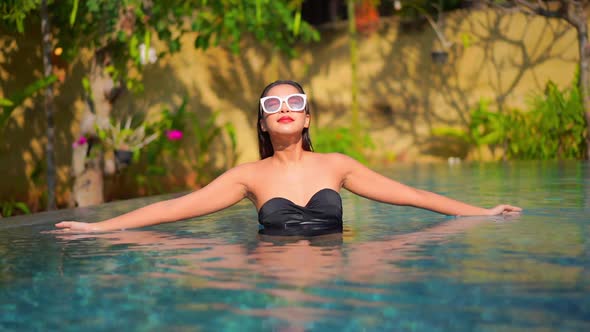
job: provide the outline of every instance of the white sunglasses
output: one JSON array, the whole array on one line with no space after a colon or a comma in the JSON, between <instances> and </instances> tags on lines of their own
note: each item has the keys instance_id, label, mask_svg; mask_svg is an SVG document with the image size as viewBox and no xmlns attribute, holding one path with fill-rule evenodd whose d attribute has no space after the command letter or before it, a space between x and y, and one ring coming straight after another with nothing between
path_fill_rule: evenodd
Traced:
<instances>
[{"instance_id":1,"label":"white sunglasses","mask_svg":"<svg viewBox=\"0 0 590 332\"><path fill-rule=\"evenodd\" d=\"M306 94L298 94L292 94L282 98L278 96L270 96L264 97L260 99L260 103L264 112L270 114L276 113L281 109L283 101L291 111L295 111L299 112L304 110L306 105Z\"/></svg>"}]
</instances>

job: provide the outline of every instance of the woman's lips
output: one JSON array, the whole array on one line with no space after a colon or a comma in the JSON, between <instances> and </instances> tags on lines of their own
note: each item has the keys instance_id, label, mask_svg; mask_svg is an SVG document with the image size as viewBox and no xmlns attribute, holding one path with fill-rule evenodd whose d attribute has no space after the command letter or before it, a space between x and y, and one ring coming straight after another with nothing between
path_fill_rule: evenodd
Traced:
<instances>
[{"instance_id":1,"label":"woman's lips","mask_svg":"<svg viewBox=\"0 0 590 332\"><path fill-rule=\"evenodd\" d=\"M294 120L294 119L288 116L284 116L280 118L277 121L281 123L286 123L293 122Z\"/></svg>"}]
</instances>

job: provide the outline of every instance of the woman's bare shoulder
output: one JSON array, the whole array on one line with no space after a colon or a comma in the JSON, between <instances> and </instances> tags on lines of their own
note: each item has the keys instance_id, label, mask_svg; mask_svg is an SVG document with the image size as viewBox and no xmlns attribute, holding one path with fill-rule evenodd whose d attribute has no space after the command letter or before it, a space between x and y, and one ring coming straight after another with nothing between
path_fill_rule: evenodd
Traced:
<instances>
[{"instance_id":1,"label":"woman's bare shoulder","mask_svg":"<svg viewBox=\"0 0 590 332\"><path fill-rule=\"evenodd\" d=\"M261 161L263 160L259 160L257 161L247 162L239 164L228 170L228 172L230 171L236 173L248 173L254 171L262 166Z\"/></svg>"},{"instance_id":2,"label":"woman's bare shoulder","mask_svg":"<svg viewBox=\"0 0 590 332\"><path fill-rule=\"evenodd\" d=\"M268 160L264 159L260 160L242 163L228 170L227 173L235 175L241 178L248 179L253 177L254 175L259 174L266 168L268 164Z\"/></svg>"},{"instance_id":3,"label":"woman's bare shoulder","mask_svg":"<svg viewBox=\"0 0 590 332\"><path fill-rule=\"evenodd\" d=\"M333 153L318 153L314 152L314 154L318 160L318 161L325 162L340 164L344 163L345 164L356 161L354 159L344 154L335 152Z\"/></svg>"},{"instance_id":4,"label":"woman's bare shoulder","mask_svg":"<svg viewBox=\"0 0 590 332\"><path fill-rule=\"evenodd\" d=\"M355 168L358 162L353 158L341 153L314 153L314 157L316 158L315 163L321 168L330 170L330 172L335 172L340 174L345 174L349 172Z\"/></svg>"}]
</instances>

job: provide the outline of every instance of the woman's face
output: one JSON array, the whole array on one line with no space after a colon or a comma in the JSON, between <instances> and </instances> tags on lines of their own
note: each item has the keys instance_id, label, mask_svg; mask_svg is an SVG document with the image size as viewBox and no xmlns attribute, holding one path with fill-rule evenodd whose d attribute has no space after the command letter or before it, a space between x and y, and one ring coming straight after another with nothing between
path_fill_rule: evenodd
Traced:
<instances>
[{"instance_id":1,"label":"woman's face","mask_svg":"<svg viewBox=\"0 0 590 332\"><path fill-rule=\"evenodd\" d=\"M272 87L266 94L265 97L276 96L281 100L273 99L269 100L269 107L279 107L278 111L271 114L264 112L262 114L261 127L263 131L271 133L288 134L296 133L301 134L304 128L309 128L310 115L305 112L305 108L299 111L292 110L287 103L286 98L295 94L302 94L295 86L284 84ZM301 101L296 99L291 105L298 109Z\"/></svg>"}]
</instances>

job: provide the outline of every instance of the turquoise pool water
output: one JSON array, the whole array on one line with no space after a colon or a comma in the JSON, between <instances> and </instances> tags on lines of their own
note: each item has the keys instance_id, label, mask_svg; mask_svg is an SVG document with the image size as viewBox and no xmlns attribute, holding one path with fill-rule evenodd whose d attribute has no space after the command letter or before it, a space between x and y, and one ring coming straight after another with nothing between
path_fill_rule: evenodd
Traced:
<instances>
[{"instance_id":1,"label":"turquoise pool water","mask_svg":"<svg viewBox=\"0 0 590 332\"><path fill-rule=\"evenodd\" d=\"M529 163L438 165L394 165L384 173L403 182L487 207L504 201L525 207L525 213L517 218L452 218L421 210L379 204L343 192L345 232L312 238L284 238L259 235L255 209L246 201L212 216L132 231L83 235L46 234L54 222L65 219L93 221L123 212L163 197L117 202L96 207L0 219L0 331L95 331L118 330L149 331L547 331L590 331L590 166L580 162Z\"/></svg>"}]
</instances>

